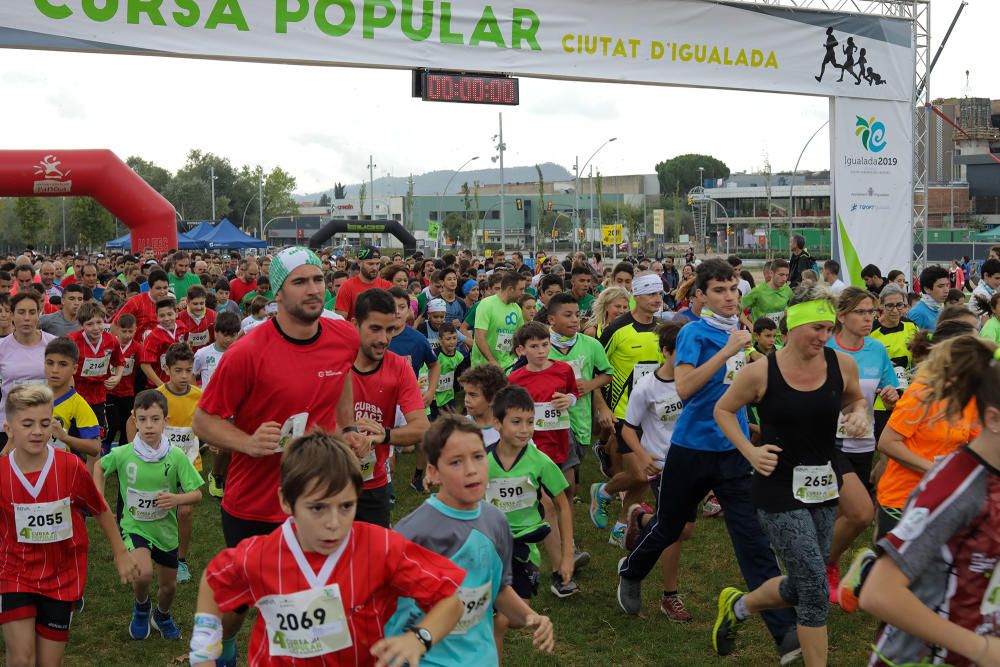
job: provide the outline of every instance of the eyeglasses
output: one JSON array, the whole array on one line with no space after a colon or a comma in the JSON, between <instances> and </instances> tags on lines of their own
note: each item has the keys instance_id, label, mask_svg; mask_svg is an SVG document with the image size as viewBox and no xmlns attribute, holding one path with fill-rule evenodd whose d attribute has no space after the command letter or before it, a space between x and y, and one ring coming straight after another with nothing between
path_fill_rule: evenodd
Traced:
<instances>
[{"instance_id":1,"label":"eyeglasses","mask_svg":"<svg viewBox=\"0 0 1000 667\"><path fill-rule=\"evenodd\" d=\"M897 304L882 304L882 309L893 310L900 310L904 308L904 303L899 303ZM858 312L857 310L853 312Z\"/></svg>"},{"instance_id":2,"label":"eyeglasses","mask_svg":"<svg viewBox=\"0 0 1000 667\"><path fill-rule=\"evenodd\" d=\"M849 312L865 318L873 318L878 311L874 309L856 309Z\"/></svg>"}]
</instances>

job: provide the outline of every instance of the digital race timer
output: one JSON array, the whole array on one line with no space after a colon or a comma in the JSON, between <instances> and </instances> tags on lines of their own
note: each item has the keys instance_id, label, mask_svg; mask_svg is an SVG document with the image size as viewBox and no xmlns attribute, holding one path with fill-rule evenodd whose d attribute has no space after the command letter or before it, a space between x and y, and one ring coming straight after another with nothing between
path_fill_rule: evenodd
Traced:
<instances>
[{"instance_id":1,"label":"digital race timer","mask_svg":"<svg viewBox=\"0 0 1000 667\"><path fill-rule=\"evenodd\" d=\"M509 105L519 105L519 79L496 75L472 74L460 74L422 70L414 72L414 85L413 96L420 97L425 101Z\"/></svg>"}]
</instances>

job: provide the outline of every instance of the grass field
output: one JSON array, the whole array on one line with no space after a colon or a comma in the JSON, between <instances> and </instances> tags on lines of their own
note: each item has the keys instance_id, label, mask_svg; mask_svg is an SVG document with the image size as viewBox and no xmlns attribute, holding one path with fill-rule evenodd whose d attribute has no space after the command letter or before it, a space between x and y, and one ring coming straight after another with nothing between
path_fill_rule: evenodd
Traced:
<instances>
[{"instance_id":1,"label":"grass field","mask_svg":"<svg viewBox=\"0 0 1000 667\"><path fill-rule=\"evenodd\" d=\"M671 623L657 609L660 586L658 568L645 580L643 613L637 618L625 617L615 602L616 564L624 552L607 543L607 531L598 531L589 520L586 504L575 505L575 523L578 546L592 553L593 562L576 577L582 592L566 600L556 600L545 587L533 603L535 609L552 617L558 643L554 656L536 654L525 634L514 632L507 637L505 664L517 667L560 665L585 667L640 666L777 665L776 653L760 619L751 619L741 630L736 653L724 659L713 655L710 637L718 592L726 585L742 585L722 518L699 519L693 539L685 544L682 560L681 591L694 620L685 626ZM147 641L135 642L126 634L133 600L131 590L118 584L107 543L90 521L92 542L85 611L75 618L65 664L72 667L103 667L133 665L156 667L185 664L198 580L208 560L223 547L217 500L206 496L196 508L194 543L189 559L195 581L180 585L173 612L183 634L180 642L165 642L155 631ZM875 621L863 613L848 615L834 608L830 616L830 665L851 666L865 665ZM397 506L394 518L404 516L423 500L405 484L412 472L413 456L403 456L397 467ZM585 484L597 480L600 473L589 456L582 471ZM241 633L240 654L246 656L249 622ZM113 507L114 487L109 483L107 496ZM470 656L469 667L475 667L475 658Z\"/></svg>"}]
</instances>

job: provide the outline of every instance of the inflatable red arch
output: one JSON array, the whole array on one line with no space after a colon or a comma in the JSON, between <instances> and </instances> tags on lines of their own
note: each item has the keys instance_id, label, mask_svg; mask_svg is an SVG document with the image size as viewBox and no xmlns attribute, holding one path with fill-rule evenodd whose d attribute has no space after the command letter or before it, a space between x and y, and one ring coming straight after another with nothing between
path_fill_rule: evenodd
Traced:
<instances>
[{"instance_id":1,"label":"inflatable red arch","mask_svg":"<svg viewBox=\"0 0 1000 667\"><path fill-rule=\"evenodd\" d=\"M108 149L91 150L0 150L0 197L88 196L94 198L130 229L132 252L140 252L147 247L152 247L158 256L177 247L177 231L174 208L168 201Z\"/></svg>"}]
</instances>

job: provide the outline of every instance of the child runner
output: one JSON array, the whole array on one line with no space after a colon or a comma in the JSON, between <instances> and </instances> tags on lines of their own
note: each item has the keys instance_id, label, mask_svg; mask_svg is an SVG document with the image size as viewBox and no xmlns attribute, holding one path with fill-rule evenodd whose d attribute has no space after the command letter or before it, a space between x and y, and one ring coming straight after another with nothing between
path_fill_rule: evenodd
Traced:
<instances>
[{"instance_id":1,"label":"child runner","mask_svg":"<svg viewBox=\"0 0 1000 667\"><path fill-rule=\"evenodd\" d=\"M114 389L119 383L124 373L124 363L119 342L113 335L104 331L105 309L95 301L89 301L81 305L78 311L77 319L82 328L72 333L67 337L77 346L80 356L74 379L74 386L77 392L88 404L94 412L101 430L100 436L103 443L105 433L108 426L105 408L108 390Z\"/></svg>"},{"instance_id":2,"label":"child runner","mask_svg":"<svg viewBox=\"0 0 1000 667\"><path fill-rule=\"evenodd\" d=\"M486 447L490 447L499 441L499 434L496 428L492 408L492 403L498 391L507 385L507 378L499 368L490 364L485 364L467 369L459 377L458 381L462 388L464 396L464 405L467 417L471 420L480 428Z\"/></svg>"},{"instance_id":3,"label":"child runner","mask_svg":"<svg viewBox=\"0 0 1000 667\"><path fill-rule=\"evenodd\" d=\"M216 312L207 310L206 305L207 291L200 285L195 285L187 289L187 298L186 309L182 311L178 317L178 322L186 327L188 334L186 342L196 352L214 342Z\"/></svg>"},{"instance_id":4,"label":"child runner","mask_svg":"<svg viewBox=\"0 0 1000 667\"><path fill-rule=\"evenodd\" d=\"M659 344L665 362L654 372L641 379L631 393L622 430L623 443L630 449L630 454L623 455L623 464L630 468L634 478L647 478L654 497L658 497L661 474L676 424L683 408L674 380L674 361L677 337L682 325L676 321L660 324L658 331ZM678 541L666 548L661 559L663 578L663 594L660 601L660 611L672 621L684 623L692 619L679 594L679 570L681 542L687 540L693 532L695 516L691 516ZM641 504L634 504L629 507L624 547L629 551L635 548L642 530L654 518Z\"/></svg>"},{"instance_id":5,"label":"child runner","mask_svg":"<svg viewBox=\"0 0 1000 667\"><path fill-rule=\"evenodd\" d=\"M439 354L441 346L440 338L442 325L448 323L456 326L451 322L446 322L448 304L442 299L438 298L427 302L426 317L417 329L428 341L435 354ZM467 338L457 330L458 345L467 346Z\"/></svg>"},{"instance_id":6,"label":"child runner","mask_svg":"<svg viewBox=\"0 0 1000 667\"><path fill-rule=\"evenodd\" d=\"M196 351L193 366L193 375L203 390L207 387L226 350L234 343L240 332L240 318L232 312L221 312L215 320L214 342ZM213 449L212 469L208 476L208 492L212 497L223 498L225 481L231 452Z\"/></svg>"},{"instance_id":7,"label":"child runner","mask_svg":"<svg viewBox=\"0 0 1000 667\"><path fill-rule=\"evenodd\" d=\"M761 357L765 357L776 349L776 341L778 333L776 323L768 317L760 317L753 324L753 348L750 352L750 357L751 361L755 361Z\"/></svg>"},{"instance_id":8,"label":"child runner","mask_svg":"<svg viewBox=\"0 0 1000 667\"><path fill-rule=\"evenodd\" d=\"M428 461L428 477L441 488L413 512L398 523L394 529L408 539L446 557L467 572L458 594L463 604L462 618L449 635L421 659L421 664L444 667L463 667L473 655L478 666L491 667L499 664L493 629L493 608L510 620L513 627L526 627L533 630L533 643L540 651L551 652L554 642L551 621L533 611L512 588L511 562L513 543L510 526L502 512L485 500L489 465L480 430L466 419L452 415L442 415L427 431L422 444ZM386 635L402 634L421 621L423 613L411 598L403 598L386 628Z\"/></svg>"},{"instance_id":9,"label":"child runner","mask_svg":"<svg viewBox=\"0 0 1000 667\"><path fill-rule=\"evenodd\" d=\"M176 302L171 298L165 298L155 304L157 323L144 340L140 360L141 368L151 387L160 386L168 380L165 358L167 349L176 343L182 343L186 342L187 328L177 322L177 315Z\"/></svg>"},{"instance_id":10,"label":"child runner","mask_svg":"<svg viewBox=\"0 0 1000 667\"><path fill-rule=\"evenodd\" d=\"M356 455L338 440L320 431L295 439L283 452L280 467L280 504L290 517L270 534L247 538L236 547L224 550L211 561L201 581L190 657L191 667L213 667L221 652L222 612L254 604L260 610L250 638L249 665L312 665L343 666L373 663L372 655L384 664L417 664L435 643L445 638L461 617L463 605L455 594L467 573L448 560L384 528L353 520L363 480ZM383 619L389 619L400 597L411 597L428 614L405 635L384 638Z\"/></svg>"},{"instance_id":11,"label":"child runner","mask_svg":"<svg viewBox=\"0 0 1000 667\"><path fill-rule=\"evenodd\" d=\"M121 355L123 371L121 380L116 386L108 390L106 413L108 425L102 445L105 453L112 447L127 442L126 425L133 407L135 380L136 360L141 347L140 343L134 340L136 332L136 321L134 315L124 314L117 322L117 341Z\"/></svg>"},{"instance_id":12,"label":"child runner","mask_svg":"<svg viewBox=\"0 0 1000 667\"><path fill-rule=\"evenodd\" d=\"M83 460L87 457L97 457L101 455L100 427L92 409L73 387L73 378L78 366L79 351L75 344L66 336L50 340L45 349L45 373L48 386L55 397L51 430L53 436L49 442L55 449L74 452Z\"/></svg>"},{"instance_id":13,"label":"child runner","mask_svg":"<svg viewBox=\"0 0 1000 667\"><path fill-rule=\"evenodd\" d=\"M533 444L559 466L564 475L579 464L578 452L570 449L570 423L568 411L575 403L579 392L572 367L566 362L549 360L550 341L548 328L538 322L528 322L515 333L515 345L519 359L509 377L510 384L525 387L534 402L534 435ZM567 555L559 550L566 542L573 546L572 535L561 538L558 524L545 539L545 547L554 572L558 572ZM553 577L553 591L559 597L567 597L576 592L576 585L569 586L565 577L561 583ZM541 496L544 515L553 515L555 509L549 497ZM567 483L565 496L568 506L572 507L573 499ZM575 546L571 555L575 561L576 553ZM589 563L589 554L583 558Z\"/></svg>"},{"instance_id":14,"label":"child runner","mask_svg":"<svg viewBox=\"0 0 1000 667\"><path fill-rule=\"evenodd\" d=\"M979 421L985 426L977 438L935 466L922 480L907 504L899 524L877 543L879 554L861 592L860 606L883 621L869 666L908 663L950 664L959 667L1000 664L1000 643L997 619L1000 608L1000 463L1000 351L994 343L970 336L962 336L935 347L920 376L930 389L929 401L946 401L946 419L960 419L966 407L975 399Z\"/></svg>"},{"instance_id":15,"label":"child runner","mask_svg":"<svg viewBox=\"0 0 1000 667\"><path fill-rule=\"evenodd\" d=\"M496 444L488 448L489 484L486 494L487 501L505 513L514 538L512 566L512 588L522 598L527 601L538 592L540 555L537 545L551 532L551 525L544 520L539 496L546 494L553 499L562 540L562 556L558 562L554 562L550 589L554 595L563 599L579 591L573 579L572 510L563 492L568 485L557 465L531 443L535 410L531 396L521 387L510 385L497 392L493 402L493 412L500 439ZM503 613L497 613L494 628L497 647L502 652L503 639L510 621Z\"/></svg>"},{"instance_id":16,"label":"child runner","mask_svg":"<svg viewBox=\"0 0 1000 667\"><path fill-rule=\"evenodd\" d=\"M91 514L111 545L115 564L123 584L131 583L138 574L137 565L123 543L115 520L82 462L77 458L47 446L52 434L52 414L53 394L46 386L20 385L5 395L6 431L11 451L9 455L0 457L0 541L4 546L4 556L0 563L0 618L7 665L60 665L68 638L74 603L83 597L87 574L88 534L84 517L85 511Z\"/></svg>"},{"instance_id":17,"label":"child runner","mask_svg":"<svg viewBox=\"0 0 1000 667\"><path fill-rule=\"evenodd\" d=\"M440 346L437 357L441 369L434 402L431 408L431 418L434 419L441 412L453 413L455 409L455 388L456 380L468 366L468 358L465 352L459 349L459 333L452 323L443 322L438 331Z\"/></svg>"},{"instance_id":18,"label":"child runner","mask_svg":"<svg viewBox=\"0 0 1000 667\"><path fill-rule=\"evenodd\" d=\"M725 435L753 467L752 497L758 520L785 566L787 575L778 574L746 593L730 586L720 593L716 623L713 630L713 645L718 655L726 656L734 650L737 626L751 614L771 609L795 608L798 637L806 667L826 665L828 641L826 627L829 603L825 568L832 540L841 476L836 464L836 434L842 409L846 414L843 432L859 435L869 427L866 402L859 386L857 366L850 356L825 346L833 331L836 315L829 289L806 280L796 290L783 321L786 327L785 347L740 372L716 406L713 415ZM748 403L756 403L761 422L761 447L752 445L736 416Z\"/></svg>"},{"instance_id":19,"label":"child runner","mask_svg":"<svg viewBox=\"0 0 1000 667\"><path fill-rule=\"evenodd\" d=\"M131 639L142 640L149 636L151 626L159 631L164 639L180 640L180 631L169 613L175 594L178 569L178 527L177 508L189 507L201 500L200 486L204 483L182 450L171 445L165 433L167 420L170 416L168 402L161 390L145 390L136 397L133 414L136 433L133 442L113 449L102 458L94 473L96 487L104 489L105 476L113 472L117 474L120 494L125 506L120 524L126 545L135 557L139 566L139 575L133 582L135 600L128 632ZM158 596L156 609L152 611L149 597L154 562L157 566ZM168 355L176 354L173 347Z\"/></svg>"}]
</instances>

